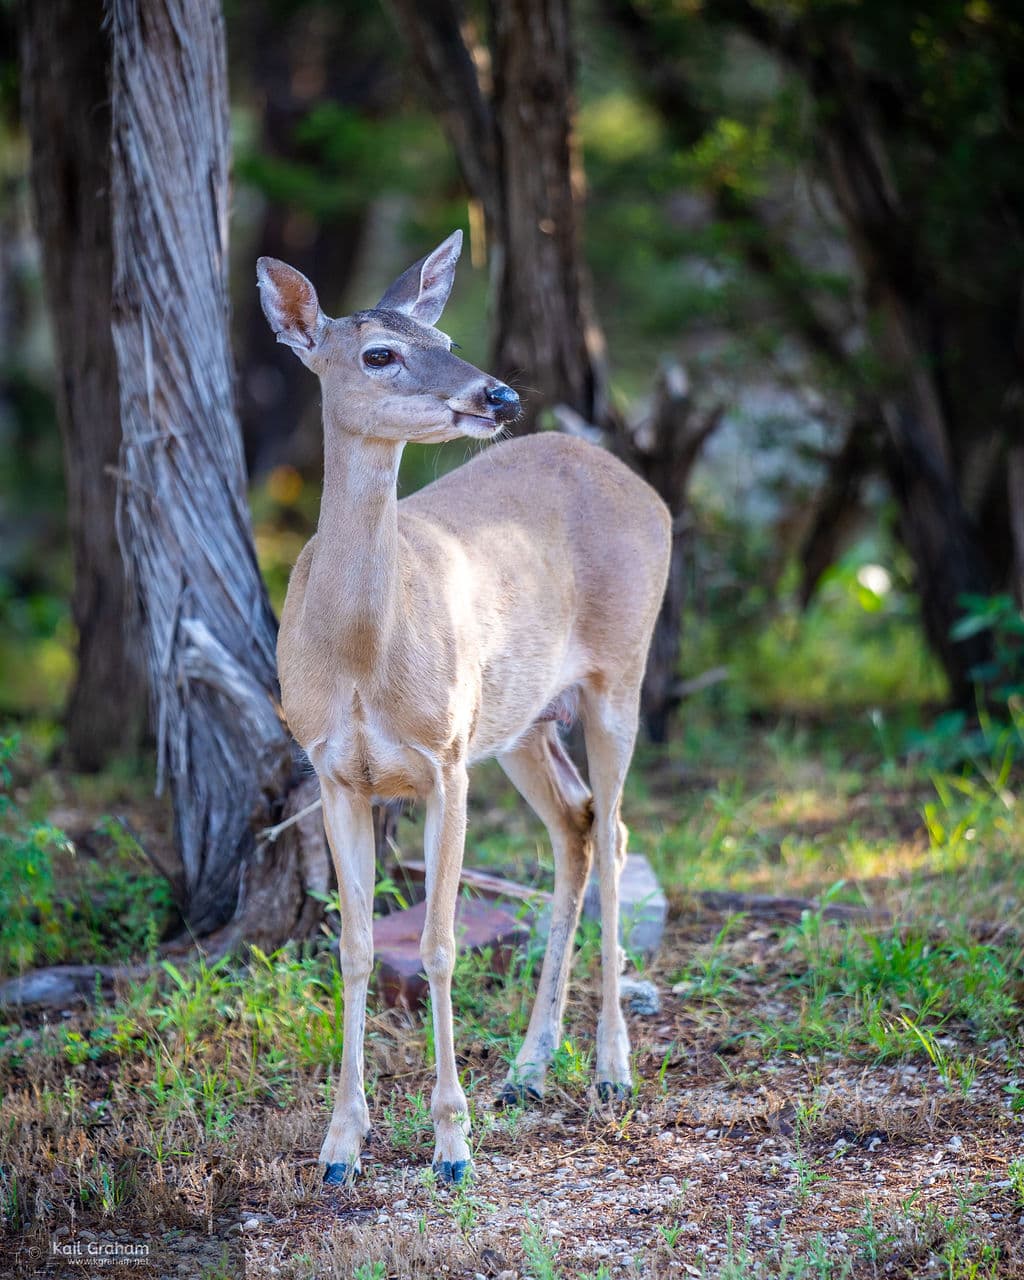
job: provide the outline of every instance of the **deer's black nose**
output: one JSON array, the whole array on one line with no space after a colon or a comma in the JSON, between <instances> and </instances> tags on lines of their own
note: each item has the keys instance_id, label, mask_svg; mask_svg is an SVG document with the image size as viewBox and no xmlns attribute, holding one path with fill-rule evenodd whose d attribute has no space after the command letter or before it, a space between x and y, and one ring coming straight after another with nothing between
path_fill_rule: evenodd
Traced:
<instances>
[{"instance_id":1,"label":"deer's black nose","mask_svg":"<svg viewBox=\"0 0 1024 1280\"><path fill-rule=\"evenodd\" d=\"M518 414L520 407L519 395L508 385L499 383L487 391L485 397L488 406L497 410L497 416L503 421L509 420Z\"/></svg>"}]
</instances>

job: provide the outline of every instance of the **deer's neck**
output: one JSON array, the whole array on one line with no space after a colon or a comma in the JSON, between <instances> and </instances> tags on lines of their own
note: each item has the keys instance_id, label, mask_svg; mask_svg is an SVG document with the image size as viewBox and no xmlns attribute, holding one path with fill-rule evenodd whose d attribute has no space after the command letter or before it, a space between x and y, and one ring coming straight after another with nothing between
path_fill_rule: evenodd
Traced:
<instances>
[{"instance_id":1,"label":"deer's neck","mask_svg":"<svg viewBox=\"0 0 1024 1280\"><path fill-rule=\"evenodd\" d=\"M322 502L306 598L316 602L317 620L346 667L357 672L370 670L380 661L397 619L400 589L397 480L403 445L351 435L325 420L325 458Z\"/></svg>"}]
</instances>

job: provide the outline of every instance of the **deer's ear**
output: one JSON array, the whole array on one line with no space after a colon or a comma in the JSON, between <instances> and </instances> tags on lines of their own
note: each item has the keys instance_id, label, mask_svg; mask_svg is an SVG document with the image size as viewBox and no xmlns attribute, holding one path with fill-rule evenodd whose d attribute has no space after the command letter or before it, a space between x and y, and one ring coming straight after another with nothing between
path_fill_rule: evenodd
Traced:
<instances>
[{"instance_id":1,"label":"deer's ear","mask_svg":"<svg viewBox=\"0 0 1024 1280\"><path fill-rule=\"evenodd\" d=\"M440 317L452 289L455 270L462 248L462 230L457 230L432 252L414 264L395 280L379 301L378 308L401 312L426 325L434 325Z\"/></svg>"},{"instance_id":2,"label":"deer's ear","mask_svg":"<svg viewBox=\"0 0 1024 1280\"><path fill-rule=\"evenodd\" d=\"M279 341L293 347L300 354L311 351L316 347L327 320L320 309L316 292L309 280L300 272L281 261L270 257L260 257L257 262L257 278L262 308L271 328Z\"/></svg>"}]
</instances>

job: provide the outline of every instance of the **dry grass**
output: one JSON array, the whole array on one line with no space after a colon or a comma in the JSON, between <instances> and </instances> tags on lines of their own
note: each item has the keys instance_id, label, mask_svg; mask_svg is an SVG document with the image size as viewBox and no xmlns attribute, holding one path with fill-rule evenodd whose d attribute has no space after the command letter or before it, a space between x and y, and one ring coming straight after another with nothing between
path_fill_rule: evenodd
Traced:
<instances>
[{"instance_id":1,"label":"dry grass","mask_svg":"<svg viewBox=\"0 0 1024 1280\"><path fill-rule=\"evenodd\" d=\"M138 1275L322 1277L686 1277L940 1277L963 1280L1024 1274L1024 1060L1020 1040L1023 986L1018 816L1005 799L963 794L923 826L921 810L935 795L910 776L877 786L869 774L821 772L764 751L755 770L722 770L714 784L668 794L657 776L630 801L638 841L672 878L673 918L651 976L664 996L659 1016L630 1019L639 1087L623 1110L597 1107L588 1091L596 1008L592 997L596 936L584 930L563 1048L545 1104L529 1111L496 1112L491 1104L528 1014L533 956L506 978L490 975L486 960L464 961L457 978L458 1051L475 1124L477 1179L465 1190L437 1187L430 1176L428 1036L422 1018L386 1011L368 1022L368 1075L373 1133L359 1186L324 1192L315 1160L325 1120L330 1072L340 1053L340 982L328 951L254 958L249 966L167 971L106 1003L43 1020L9 1021L1 1039L5 1115L0 1140L4 1273L65 1276L71 1263L53 1255L53 1243L148 1243ZM713 914L691 892L706 883L770 891L831 893L892 911L897 926L852 928L811 913L796 924ZM536 833L509 815L495 791L476 820L490 862L538 855Z\"/></svg>"}]
</instances>

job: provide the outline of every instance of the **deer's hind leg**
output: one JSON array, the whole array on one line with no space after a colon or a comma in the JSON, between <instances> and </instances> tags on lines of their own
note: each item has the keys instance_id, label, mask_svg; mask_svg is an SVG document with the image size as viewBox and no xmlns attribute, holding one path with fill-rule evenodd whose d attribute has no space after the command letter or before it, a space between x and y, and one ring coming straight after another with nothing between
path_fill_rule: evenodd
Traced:
<instances>
[{"instance_id":1,"label":"deer's hind leg","mask_svg":"<svg viewBox=\"0 0 1024 1280\"><path fill-rule=\"evenodd\" d=\"M594 840L601 904L602 995L597 1034L597 1091L602 1100L626 1096L632 1086L628 1031L620 1005L619 882L626 855L628 832L620 817L622 791L634 748L638 722L641 671L634 678L584 686L581 709L594 809Z\"/></svg>"},{"instance_id":2,"label":"deer's hind leg","mask_svg":"<svg viewBox=\"0 0 1024 1280\"><path fill-rule=\"evenodd\" d=\"M551 839L555 866L555 880L548 940L536 997L525 1039L498 1099L507 1105L542 1097L546 1072L560 1037L576 928L592 860L591 829L591 795L563 747L553 724L539 725L519 747L498 757L503 770L544 823Z\"/></svg>"}]
</instances>

